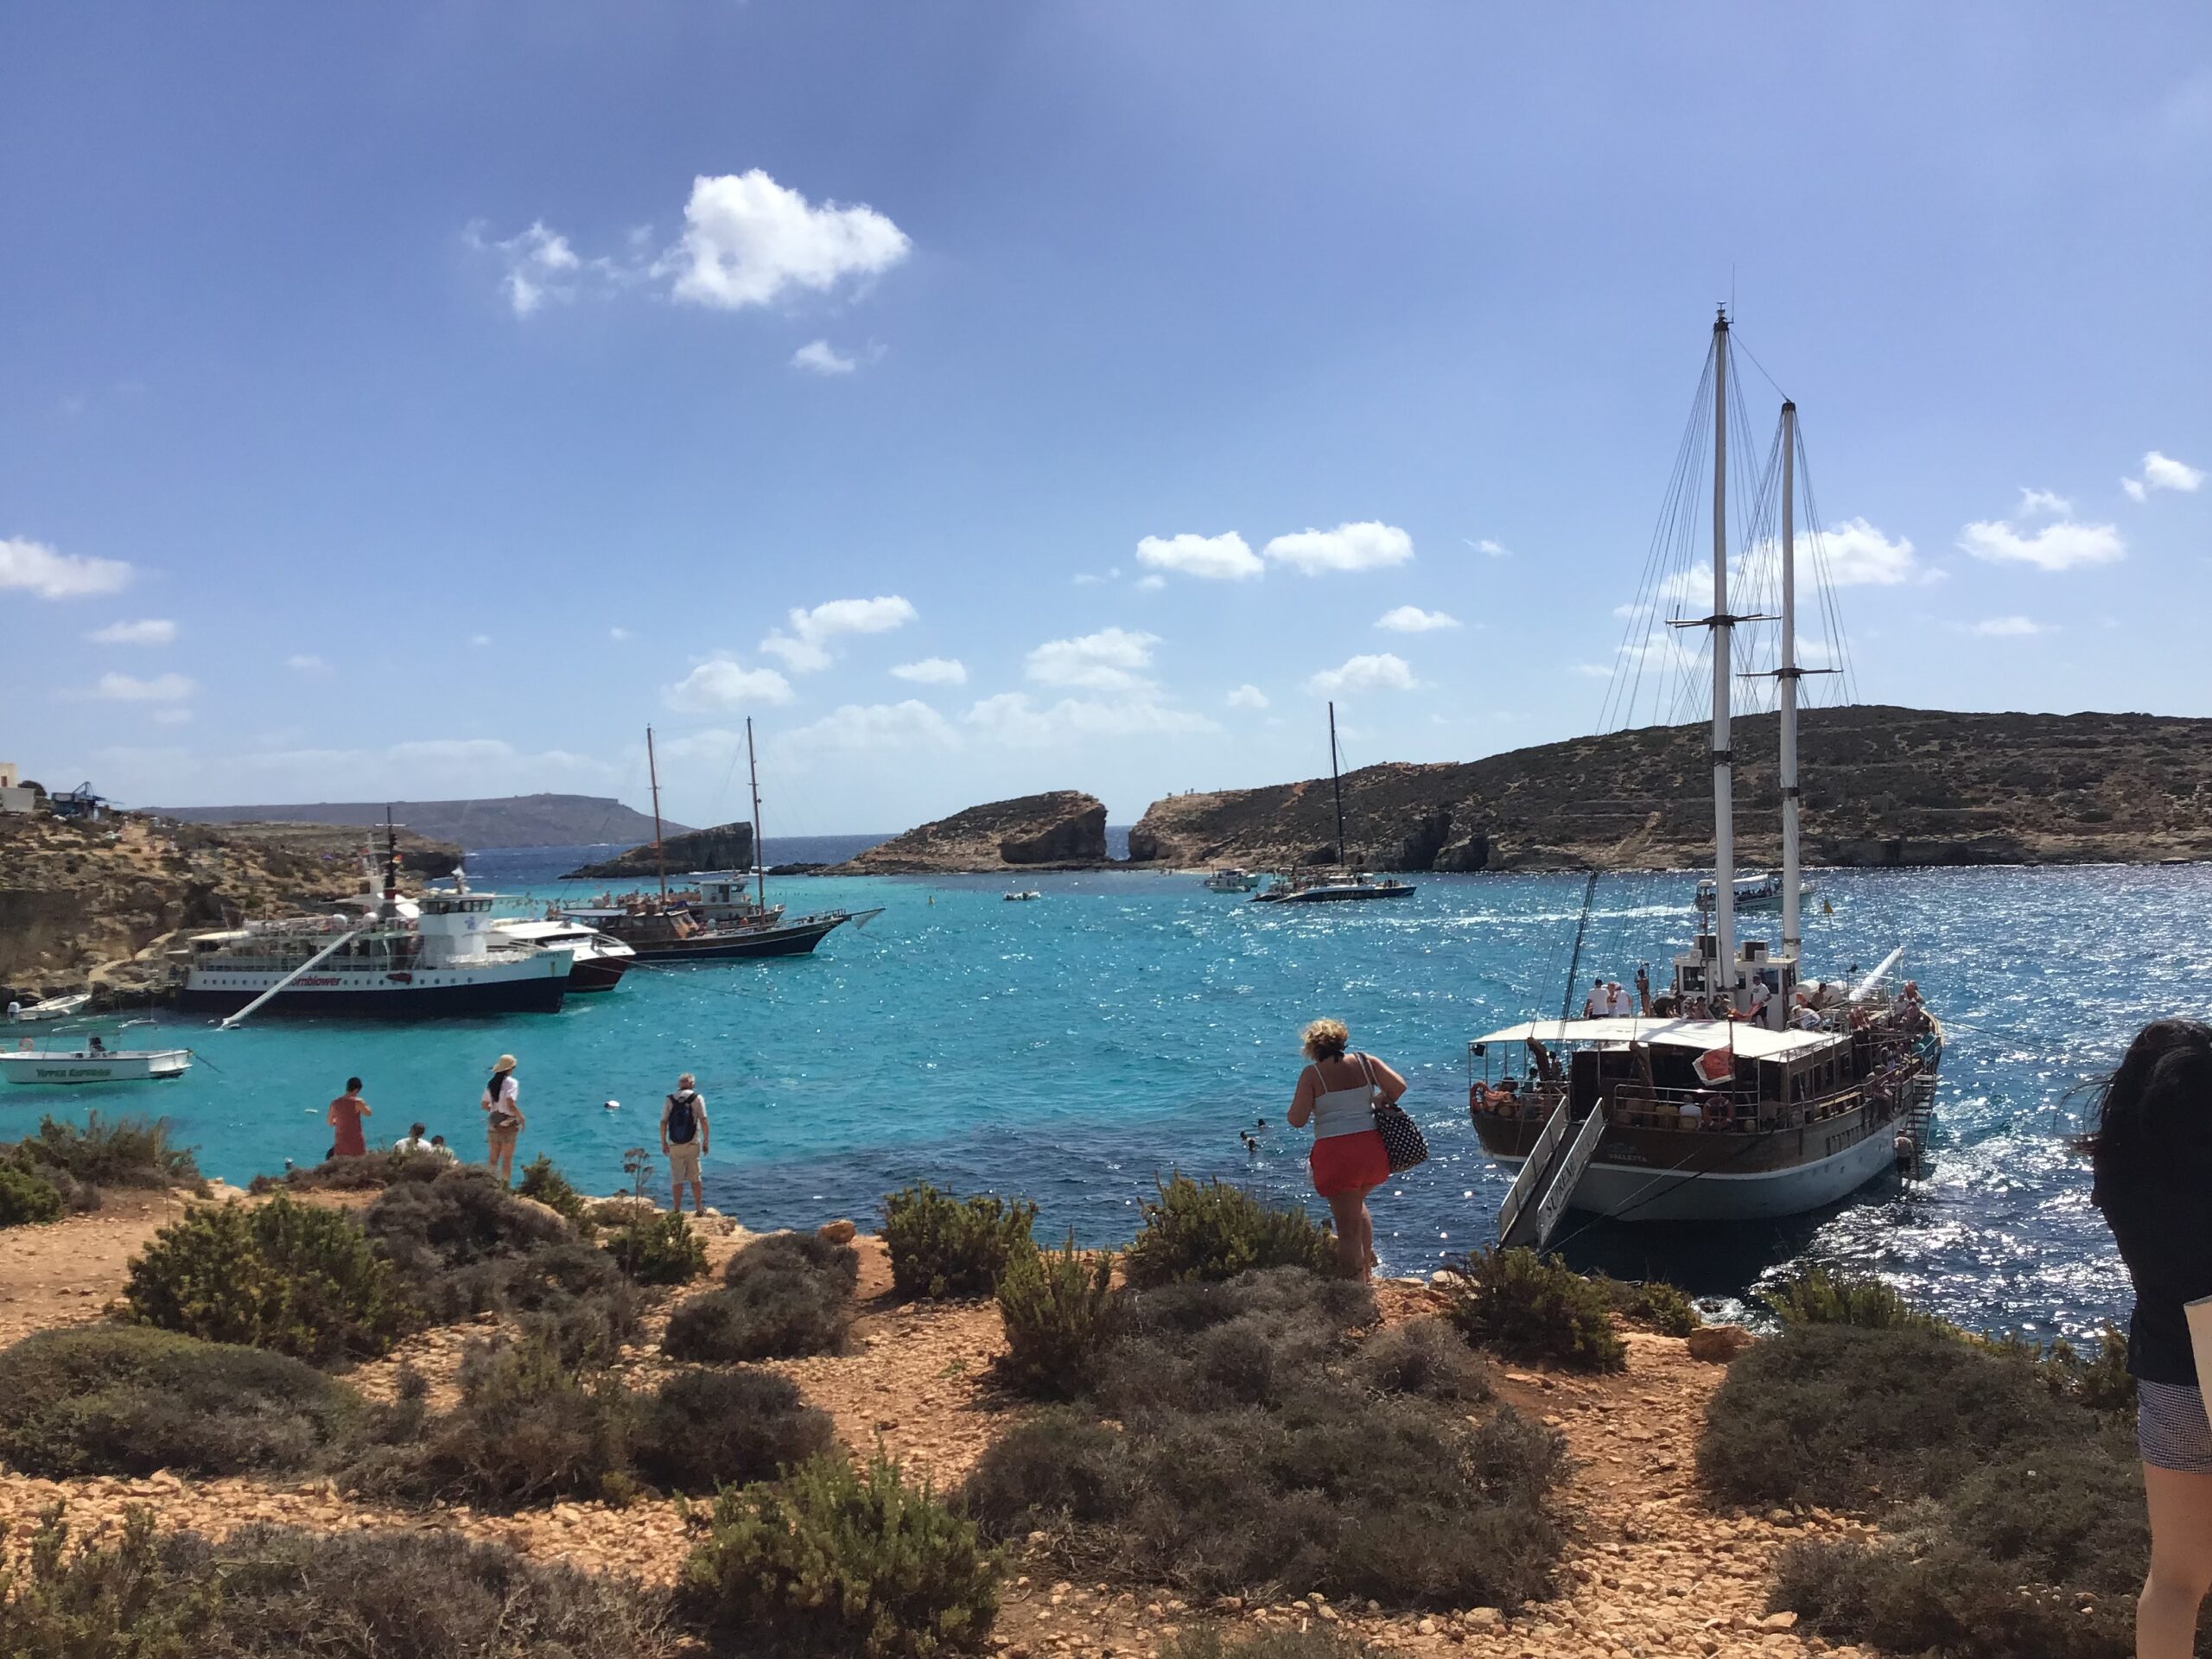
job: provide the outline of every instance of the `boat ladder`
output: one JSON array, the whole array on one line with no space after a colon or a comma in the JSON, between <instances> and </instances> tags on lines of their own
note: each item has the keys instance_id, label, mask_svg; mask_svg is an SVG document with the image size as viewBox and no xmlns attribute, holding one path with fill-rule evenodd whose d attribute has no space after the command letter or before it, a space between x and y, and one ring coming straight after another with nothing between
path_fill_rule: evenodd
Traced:
<instances>
[{"instance_id":1,"label":"boat ladder","mask_svg":"<svg viewBox=\"0 0 2212 1659\"><path fill-rule=\"evenodd\" d=\"M1910 1168L1901 1149L1899 1164L1909 1179L1921 1179L1925 1174L1925 1153L1935 1113L1934 1101L1938 1080L1925 1074L1913 1078L1905 1087L1904 1110L1901 1117L1902 1135L1910 1141Z\"/></svg>"},{"instance_id":2,"label":"boat ladder","mask_svg":"<svg viewBox=\"0 0 2212 1659\"><path fill-rule=\"evenodd\" d=\"M1603 1101L1577 1124L1572 1121L1570 1102L1562 1100L1540 1133L1498 1213L1499 1248L1527 1248L1541 1251L1549 1242L1603 1135L1607 1122Z\"/></svg>"}]
</instances>

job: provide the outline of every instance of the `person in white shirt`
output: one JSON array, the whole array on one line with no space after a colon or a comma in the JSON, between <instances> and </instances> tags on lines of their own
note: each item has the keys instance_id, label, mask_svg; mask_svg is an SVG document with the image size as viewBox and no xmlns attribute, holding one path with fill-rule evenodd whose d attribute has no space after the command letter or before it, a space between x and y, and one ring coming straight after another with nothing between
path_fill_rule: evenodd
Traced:
<instances>
[{"instance_id":1,"label":"person in white shirt","mask_svg":"<svg viewBox=\"0 0 2212 1659\"><path fill-rule=\"evenodd\" d=\"M1749 1017L1751 1022L1764 1026L1767 1022L1767 1010L1773 994L1772 988L1764 979L1754 979L1751 986Z\"/></svg>"},{"instance_id":2,"label":"person in white shirt","mask_svg":"<svg viewBox=\"0 0 2212 1659\"><path fill-rule=\"evenodd\" d=\"M1800 1030L1816 1030L1821 1027L1821 1015L1814 1005L1809 992L1802 988L1796 993L1794 1005L1789 1018L1790 1026Z\"/></svg>"},{"instance_id":3,"label":"person in white shirt","mask_svg":"<svg viewBox=\"0 0 2212 1659\"><path fill-rule=\"evenodd\" d=\"M433 1150L426 1135L427 1125L418 1122L410 1125L408 1135L393 1143L393 1151L403 1154L428 1154Z\"/></svg>"},{"instance_id":4,"label":"person in white shirt","mask_svg":"<svg viewBox=\"0 0 2212 1659\"><path fill-rule=\"evenodd\" d=\"M1607 985L1609 998L1609 1012L1614 1017L1633 1017L1637 1011L1635 1001L1618 981L1608 981Z\"/></svg>"},{"instance_id":5,"label":"person in white shirt","mask_svg":"<svg viewBox=\"0 0 2212 1659\"><path fill-rule=\"evenodd\" d=\"M1592 991L1586 999L1584 1012L1584 1018L1599 1018L1607 1016L1611 1009L1611 999L1605 982L1601 978L1594 981Z\"/></svg>"},{"instance_id":6,"label":"person in white shirt","mask_svg":"<svg viewBox=\"0 0 2212 1659\"><path fill-rule=\"evenodd\" d=\"M517 1066L515 1056L500 1055L479 1104L487 1116L487 1162L504 1184L510 1184L516 1142L525 1122L518 1103L518 1085L513 1074Z\"/></svg>"}]
</instances>

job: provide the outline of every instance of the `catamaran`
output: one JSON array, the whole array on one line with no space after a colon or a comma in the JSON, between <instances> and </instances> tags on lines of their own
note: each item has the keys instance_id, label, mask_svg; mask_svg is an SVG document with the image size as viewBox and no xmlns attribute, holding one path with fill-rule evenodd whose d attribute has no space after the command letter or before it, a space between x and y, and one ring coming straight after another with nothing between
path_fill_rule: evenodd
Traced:
<instances>
[{"instance_id":1,"label":"catamaran","mask_svg":"<svg viewBox=\"0 0 2212 1659\"><path fill-rule=\"evenodd\" d=\"M1306 904L1373 899L1408 896L1414 891L1414 885L1391 876L1377 878L1364 871L1354 872L1349 868L1341 786L1340 760L1332 700L1327 707L1335 817L1336 865L1333 870L1317 872L1308 876L1294 871L1287 876L1280 876L1252 898L1258 902Z\"/></svg>"},{"instance_id":2,"label":"catamaran","mask_svg":"<svg viewBox=\"0 0 2212 1659\"><path fill-rule=\"evenodd\" d=\"M1783 890L1781 875L1775 873L1762 874L1753 873L1735 878L1733 907L1738 914L1749 912L1774 912L1781 907ZM1700 912L1711 912L1716 902L1717 884L1711 877L1699 881L1695 894L1695 906ZM1813 884L1801 880L1798 896L1801 900L1814 894Z\"/></svg>"},{"instance_id":3,"label":"catamaran","mask_svg":"<svg viewBox=\"0 0 2212 1659\"><path fill-rule=\"evenodd\" d=\"M1805 979L1802 945L1797 702L1803 667L1797 662L1794 486L1800 456L1795 403L1783 403L1779 440L1781 613L1777 669L1783 856L1778 885L1780 943L1738 938L1735 899L1731 711L1733 631L1738 623L1778 620L1731 613L1726 524L1729 323L1724 309L1714 322L1711 355L1714 455L1711 615L1676 625L1709 630L1712 652L1712 757L1716 862L1709 908L1688 950L1674 957L1671 988L1655 995L1641 973L1637 1015L1530 1020L1484 1034L1470 1044L1470 1113L1484 1150L1517 1173L1497 1221L1501 1244L1543 1247L1567 1209L1633 1221L1738 1220L1801 1214L1844 1198L1921 1147L1930 1116L1945 1039L1910 981L1894 995L1887 988L1904 947L1856 984Z\"/></svg>"}]
</instances>

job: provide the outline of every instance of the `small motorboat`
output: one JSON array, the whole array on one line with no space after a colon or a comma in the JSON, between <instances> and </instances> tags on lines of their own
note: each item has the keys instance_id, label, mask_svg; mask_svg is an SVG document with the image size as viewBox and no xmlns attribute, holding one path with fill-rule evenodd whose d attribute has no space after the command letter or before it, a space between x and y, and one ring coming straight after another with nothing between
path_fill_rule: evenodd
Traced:
<instances>
[{"instance_id":1,"label":"small motorboat","mask_svg":"<svg viewBox=\"0 0 2212 1659\"><path fill-rule=\"evenodd\" d=\"M35 1049L27 1046L12 1052L0 1052L0 1074L9 1084L61 1085L163 1080L181 1077L191 1063L191 1051L184 1048L109 1050L94 1043L82 1049L70 1051Z\"/></svg>"},{"instance_id":2,"label":"small motorboat","mask_svg":"<svg viewBox=\"0 0 2212 1659\"><path fill-rule=\"evenodd\" d=\"M1005 901L1011 902L1036 900L1043 897L1039 890L1018 890L1006 892L1002 896Z\"/></svg>"},{"instance_id":3,"label":"small motorboat","mask_svg":"<svg viewBox=\"0 0 2212 1659\"><path fill-rule=\"evenodd\" d=\"M1225 867L1215 870L1207 876L1203 884L1206 890L1215 893L1243 893L1250 891L1258 886L1260 876L1239 868Z\"/></svg>"},{"instance_id":4,"label":"small motorboat","mask_svg":"<svg viewBox=\"0 0 2212 1659\"><path fill-rule=\"evenodd\" d=\"M12 1022L45 1021L63 1019L85 1008L91 1000L89 993L78 993L44 999L27 1005L12 1001L8 1007L8 1018Z\"/></svg>"}]
</instances>

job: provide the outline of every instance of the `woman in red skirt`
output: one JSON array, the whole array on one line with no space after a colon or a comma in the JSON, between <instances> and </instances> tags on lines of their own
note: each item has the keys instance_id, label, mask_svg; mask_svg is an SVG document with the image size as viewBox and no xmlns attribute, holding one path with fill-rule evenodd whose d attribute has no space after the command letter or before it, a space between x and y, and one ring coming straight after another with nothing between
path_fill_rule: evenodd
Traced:
<instances>
[{"instance_id":1,"label":"woman in red skirt","mask_svg":"<svg viewBox=\"0 0 2212 1659\"><path fill-rule=\"evenodd\" d=\"M1311 1063L1301 1073L1287 1116L1292 1128L1313 1123L1315 1138L1308 1162L1315 1191L1330 1204L1334 1218L1341 1268L1347 1277L1369 1278L1376 1262L1366 1196L1390 1176L1389 1155L1372 1117L1376 1102L1395 1102L1407 1089L1405 1079L1379 1058L1348 1051L1349 1032L1340 1020L1324 1019L1311 1023L1303 1033L1304 1052Z\"/></svg>"}]
</instances>

